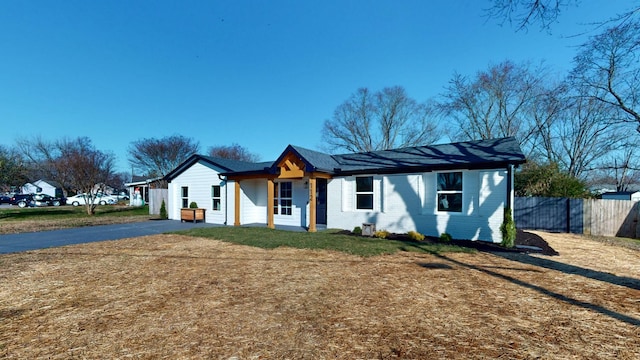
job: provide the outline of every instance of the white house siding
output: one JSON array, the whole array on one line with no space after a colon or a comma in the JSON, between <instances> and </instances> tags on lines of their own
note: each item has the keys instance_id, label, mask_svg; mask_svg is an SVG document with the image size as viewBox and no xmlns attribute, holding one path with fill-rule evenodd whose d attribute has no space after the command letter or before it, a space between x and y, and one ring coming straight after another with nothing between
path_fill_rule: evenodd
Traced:
<instances>
[{"instance_id":1,"label":"white house siding","mask_svg":"<svg viewBox=\"0 0 640 360\"><path fill-rule=\"evenodd\" d=\"M306 180L291 180L292 184L292 215L284 215L274 214L274 225L299 226L307 226L307 206L309 190L308 189L308 181L306 186L305 184ZM282 180L286 182L290 180Z\"/></svg>"},{"instance_id":2,"label":"white house siding","mask_svg":"<svg viewBox=\"0 0 640 360\"><path fill-rule=\"evenodd\" d=\"M384 229L391 232L404 233L413 230L427 235L438 236L443 233L450 233L453 238L501 242L499 227L502 222L504 205L506 201L507 170L490 170L486 171L466 170L463 174L463 207L461 213L445 212L437 212L436 172L416 174L374 176L374 211L355 210L354 177L334 178L328 182L328 213L327 226L331 228L352 229L365 223L374 223L378 230Z\"/></svg>"},{"instance_id":3,"label":"white house siding","mask_svg":"<svg viewBox=\"0 0 640 360\"><path fill-rule=\"evenodd\" d=\"M229 188L218 176L220 171L207 163L197 162L171 181L168 186L169 193L167 206L169 219L179 220L182 203L181 191L182 187L188 187L188 203L196 202L199 208L206 208L205 217L207 223L224 224L227 220L229 223L233 212L233 182L229 182ZM211 193L211 189L213 185L217 185L221 186L221 211L214 211ZM227 212L225 217L225 208Z\"/></svg>"},{"instance_id":4,"label":"white house siding","mask_svg":"<svg viewBox=\"0 0 640 360\"><path fill-rule=\"evenodd\" d=\"M56 190L59 189L43 180L38 180L33 183L27 183L21 187L21 192L25 194L39 193L49 195L53 197L60 196L60 194L56 194ZM60 188L60 192L62 191Z\"/></svg>"},{"instance_id":5,"label":"white house siding","mask_svg":"<svg viewBox=\"0 0 640 360\"><path fill-rule=\"evenodd\" d=\"M258 179L254 180L240 180L241 187L240 210L241 224L251 224L255 223L266 224L267 220L267 181L264 179Z\"/></svg>"},{"instance_id":6,"label":"white house siding","mask_svg":"<svg viewBox=\"0 0 640 360\"><path fill-rule=\"evenodd\" d=\"M250 224L254 223L267 224L267 205L268 200L267 187L267 180L262 179L256 180L241 180L241 224ZM308 192L308 188L305 188L305 181L301 180L276 180L276 182L288 181L292 181L292 215L286 215L274 214L274 225L299 226L307 226L308 217L307 212Z\"/></svg>"}]
</instances>

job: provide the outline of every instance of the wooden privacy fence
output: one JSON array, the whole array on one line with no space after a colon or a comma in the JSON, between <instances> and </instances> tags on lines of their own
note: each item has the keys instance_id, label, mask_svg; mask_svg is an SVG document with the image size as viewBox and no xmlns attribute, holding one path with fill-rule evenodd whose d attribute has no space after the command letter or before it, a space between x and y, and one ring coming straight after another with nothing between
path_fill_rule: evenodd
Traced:
<instances>
[{"instance_id":1,"label":"wooden privacy fence","mask_svg":"<svg viewBox=\"0 0 640 360\"><path fill-rule=\"evenodd\" d=\"M515 197L514 214L517 229L541 230L555 232L568 232L573 233L636 238L640 238L640 229L638 220L640 212L638 202L622 200L579 199L559 198L527 197Z\"/></svg>"},{"instance_id":2,"label":"wooden privacy fence","mask_svg":"<svg viewBox=\"0 0 640 360\"><path fill-rule=\"evenodd\" d=\"M165 207L169 205L167 204L168 198L168 189L150 189L149 194L149 213L152 215L156 215L160 214L160 209L163 199L165 202Z\"/></svg>"}]
</instances>

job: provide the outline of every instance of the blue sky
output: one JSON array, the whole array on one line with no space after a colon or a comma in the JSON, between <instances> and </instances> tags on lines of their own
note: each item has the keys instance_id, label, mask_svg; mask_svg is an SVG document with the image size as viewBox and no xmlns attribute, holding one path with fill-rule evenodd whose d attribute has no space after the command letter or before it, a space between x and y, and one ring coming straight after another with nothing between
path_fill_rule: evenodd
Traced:
<instances>
[{"instance_id":1,"label":"blue sky","mask_svg":"<svg viewBox=\"0 0 640 360\"><path fill-rule=\"evenodd\" d=\"M115 153L119 171L129 171L127 149L132 141L180 134L199 141L204 154L209 146L238 143L265 160L274 160L289 143L318 150L323 121L331 117L335 108L362 86L376 91L388 86L402 85L411 97L421 101L440 95L455 72L469 76L503 60L544 62L561 75L570 69L576 46L585 40L585 36L572 36L593 28L586 24L608 18L632 6L637 1L583 0L578 8L568 8L549 34L534 27L520 33L482 15L491 2L478 0L404 1L264 1L35 1L7 0L0 2L0 145L14 146L14 139L36 136L49 140L65 137L89 136L98 149Z\"/></svg>"}]
</instances>

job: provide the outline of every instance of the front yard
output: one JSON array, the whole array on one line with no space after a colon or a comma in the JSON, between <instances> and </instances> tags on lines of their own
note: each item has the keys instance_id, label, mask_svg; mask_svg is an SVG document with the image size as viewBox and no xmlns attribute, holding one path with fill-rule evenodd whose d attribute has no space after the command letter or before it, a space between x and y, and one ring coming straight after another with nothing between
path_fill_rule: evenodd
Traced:
<instances>
[{"instance_id":1,"label":"front yard","mask_svg":"<svg viewBox=\"0 0 640 360\"><path fill-rule=\"evenodd\" d=\"M16 206L0 208L0 234L7 234L38 231L44 231L76 227L145 221L158 216L150 216L148 206L134 207L123 205L103 205L96 207L96 213L92 216L87 215L84 205L76 207L68 206L24 208L19 208Z\"/></svg>"},{"instance_id":2,"label":"front yard","mask_svg":"<svg viewBox=\"0 0 640 360\"><path fill-rule=\"evenodd\" d=\"M70 358L333 359L372 358L376 359L475 358L535 359L581 358L600 359L640 359L640 252L571 235L539 233L560 255L556 256L503 253L422 253L403 251L394 254L363 257L335 251L285 248L266 249L203 238L169 234L74 246L0 256L0 358Z\"/></svg>"}]
</instances>

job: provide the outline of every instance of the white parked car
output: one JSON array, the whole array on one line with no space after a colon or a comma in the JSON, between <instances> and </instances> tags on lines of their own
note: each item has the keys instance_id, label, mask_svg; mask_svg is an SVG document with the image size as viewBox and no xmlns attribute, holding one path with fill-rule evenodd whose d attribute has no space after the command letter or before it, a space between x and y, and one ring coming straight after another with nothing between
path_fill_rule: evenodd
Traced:
<instances>
[{"instance_id":1,"label":"white parked car","mask_svg":"<svg viewBox=\"0 0 640 360\"><path fill-rule=\"evenodd\" d=\"M111 204L116 204L119 200L117 196L104 194L97 194L97 199L98 203L102 205Z\"/></svg>"},{"instance_id":2,"label":"white parked car","mask_svg":"<svg viewBox=\"0 0 640 360\"><path fill-rule=\"evenodd\" d=\"M109 195L97 194L95 196L94 203L101 205L113 204L117 203L117 199ZM66 203L74 206L85 205L87 199L87 195L83 194L78 194L67 198Z\"/></svg>"}]
</instances>

